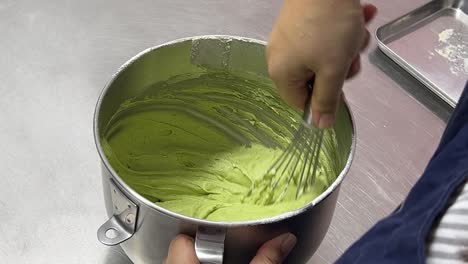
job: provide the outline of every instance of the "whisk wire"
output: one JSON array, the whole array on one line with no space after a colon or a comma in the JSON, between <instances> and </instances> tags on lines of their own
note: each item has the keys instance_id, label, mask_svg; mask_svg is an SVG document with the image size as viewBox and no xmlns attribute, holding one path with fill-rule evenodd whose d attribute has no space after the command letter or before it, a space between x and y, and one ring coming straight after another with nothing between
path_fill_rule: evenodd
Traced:
<instances>
[{"instance_id":1,"label":"whisk wire","mask_svg":"<svg viewBox=\"0 0 468 264\"><path fill-rule=\"evenodd\" d=\"M314 155L315 159L313 162L313 168L312 177L309 178L310 181L310 185L314 184L318 167L319 161L320 152L322 144L323 138L324 133L323 130L319 130L318 133L318 144L314 144L315 148L315 152L316 151Z\"/></svg>"},{"instance_id":2,"label":"whisk wire","mask_svg":"<svg viewBox=\"0 0 468 264\"><path fill-rule=\"evenodd\" d=\"M303 184L305 173L310 170L311 164L309 160L313 158L313 154L311 151L307 151L304 160L304 165L300 174L300 178L298 182L297 183L298 188ZM305 149L311 148L310 147L310 139L307 139L305 142L307 143ZM296 193L296 198L297 200L302 193L302 191L298 190ZM309 168L306 170L307 166Z\"/></svg>"},{"instance_id":3,"label":"whisk wire","mask_svg":"<svg viewBox=\"0 0 468 264\"><path fill-rule=\"evenodd\" d=\"M295 159L295 164L292 170L288 172L292 175L292 176L287 179L286 187L284 189L281 193L277 198L277 200L282 200L286 194L290 185L296 174L296 170L301 160L301 158L297 158L299 159ZM301 153L300 150L305 148L303 145L304 141L300 139L305 136L304 135L304 127L301 127L293 141L294 142L296 142L290 145L295 145L297 150ZM302 166L300 166L299 170L301 170L300 176L302 179L305 168L304 163L305 165L307 161L305 161ZM289 155L290 159L288 160L293 160L294 155ZM283 170L284 171L290 166L286 165ZM282 177L278 177L277 183L278 182L282 179ZM286 175L283 173L279 175ZM307 157L309 155L306 155L306 159Z\"/></svg>"},{"instance_id":4,"label":"whisk wire","mask_svg":"<svg viewBox=\"0 0 468 264\"><path fill-rule=\"evenodd\" d=\"M308 167L301 175L301 181L297 185L296 199L304 193L311 185L310 183L314 181L312 178L314 179L316 170L318 166L318 160L320 153L321 146L320 145L320 136L317 136L317 134L322 132L316 128L309 128L312 129L311 137L307 139L310 145L306 150L307 154L311 159L309 162L309 157L305 163L304 167Z\"/></svg>"},{"instance_id":5,"label":"whisk wire","mask_svg":"<svg viewBox=\"0 0 468 264\"><path fill-rule=\"evenodd\" d=\"M288 192L289 187L294 180L296 184L296 191L295 198L298 199L301 195L312 187L315 183L318 171L321 166L320 161L321 152L324 135L324 131L316 127L312 122L311 105L312 85L309 84L310 92L306 105L302 123L296 132L291 142L285 150L267 171L263 178L262 186L256 190L258 195L254 202L257 203L261 200L263 204L270 204L282 200ZM274 197L277 189L281 181L285 181L285 185L278 196ZM252 195L253 191L256 187L254 183L247 196ZM266 199L260 199L264 191L270 189L266 194Z\"/></svg>"}]
</instances>

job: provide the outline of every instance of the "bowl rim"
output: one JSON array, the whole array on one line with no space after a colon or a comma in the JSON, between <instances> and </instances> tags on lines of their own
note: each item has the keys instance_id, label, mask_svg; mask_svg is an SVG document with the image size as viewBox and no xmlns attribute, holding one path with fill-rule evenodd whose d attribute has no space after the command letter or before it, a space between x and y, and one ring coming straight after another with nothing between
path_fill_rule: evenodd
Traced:
<instances>
[{"instance_id":1,"label":"bowl rim","mask_svg":"<svg viewBox=\"0 0 468 264\"><path fill-rule=\"evenodd\" d=\"M331 195L331 193L337 189L348 173L351 165L354 158L356 145L356 136L355 121L346 99L343 100L351 123L352 141L349 155L345 165L341 172L332 184L323 192L313 200L301 208L272 217L255 220L230 222L222 221L214 221L195 218L176 213L155 204L136 192L120 178L117 172L113 169L104 153L99 134L99 115L104 98L115 80L123 71L146 54L161 48L189 41L203 39L236 40L258 44L266 47L268 42L247 37L228 35L198 35L196 36L186 37L177 39L148 48L140 52L128 60L122 65L117 70L103 88L96 104L93 119L93 131L95 144L102 163L118 186L120 190L126 194L130 200L137 201L139 208L143 205L162 214L199 225L218 227L240 227L269 224L279 222L303 213L311 209Z\"/></svg>"}]
</instances>

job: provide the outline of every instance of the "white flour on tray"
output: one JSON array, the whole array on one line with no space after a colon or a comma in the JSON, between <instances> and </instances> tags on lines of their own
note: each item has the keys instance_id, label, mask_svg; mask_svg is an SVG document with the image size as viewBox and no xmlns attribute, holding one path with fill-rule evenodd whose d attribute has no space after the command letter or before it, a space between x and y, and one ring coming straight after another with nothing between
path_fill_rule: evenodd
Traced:
<instances>
[{"instance_id":1,"label":"white flour on tray","mask_svg":"<svg viewBox=\"0 0 468 264\"><path fill-rule=\"evenodd\" d=\"M434 50L437 54L445 58L449 62L450 66L450 70L453 74L457 76L460 74L464 75L468 75L468 36L462 32L458 32L453 29L446 29L438 34L438 40L439 44L437 46ZM433 52L429 52L430 56L430 60L435 55Z\"/></svg>"}]
</instances>

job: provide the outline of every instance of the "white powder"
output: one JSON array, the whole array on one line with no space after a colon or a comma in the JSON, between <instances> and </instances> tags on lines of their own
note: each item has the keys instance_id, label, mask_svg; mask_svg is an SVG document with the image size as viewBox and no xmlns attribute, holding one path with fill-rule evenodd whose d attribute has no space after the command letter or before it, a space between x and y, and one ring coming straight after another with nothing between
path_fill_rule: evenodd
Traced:
<instances>
[{"instance_id":1,"label":"white powder","mask_svg":"<svg viewBox=\"0 0 468 264\"><path fill-rule=\"evenodd\" d=\"M460 74L468 75L468 39L462 32L458 32L453 29L446 29L438 34L438 39L439 43L435 49L435 52L448 61L450 65L450 70L453 74L458 76ZM429 52L432 57L435 53Z\"/></svg>"},{"instance_id":2,"label":"white powder","mask_svg":"<svg viewBox=\"0 0 468 264\"><path fill-rule=\"evenodd\" d=\"M450 39L453 34L454 30L452 29L447 29L439 33L439 42L442 42L446 43L448 39Z\"/></svg>"},{"instance_id":3,"label":"white powder","mask_svg":"<svg viewBox=\"0 0 468 264\"><path fill-rule=\"evenodd\" d=\"M457 61L457 59L458 51L456 47L451 45L448 45L440 49L438 49L436 48L435 50L437 53L451 62L453 62Z\"/></svg>"}]
</instances>

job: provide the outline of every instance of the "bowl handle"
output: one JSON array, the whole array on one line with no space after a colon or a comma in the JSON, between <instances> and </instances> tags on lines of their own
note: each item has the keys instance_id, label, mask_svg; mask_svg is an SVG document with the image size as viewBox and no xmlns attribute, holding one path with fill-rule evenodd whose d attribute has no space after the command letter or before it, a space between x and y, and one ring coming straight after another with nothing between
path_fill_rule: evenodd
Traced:
<instances>
[{"instance_id":1,"label":"bowl handle","mask_svg":"<svg viewBox=\"0 0 468 264\"><path fill-rule=\"evenodd\" d=\"M209 227L199 226L197 230L195 242L195 248L196 254L201 264L223 264L224 242L226 233L226 229L222 228L214 227Z\"/></svg>"},{"instance_id":2,"label":"bowl handle","mask_svg":"<svg viewBox=\"0 0 468 264\"><path fill-rule=\"evenodd\" d=\"M128 199L126 195L122 193L112 179L110 181L110 189L113 206L113 216L100 227L97 232L98 240L103 244L111 246L117 245L129 239L135 233L137 220L138 206L129 199Z\"/></svg>"}]
</instances>

